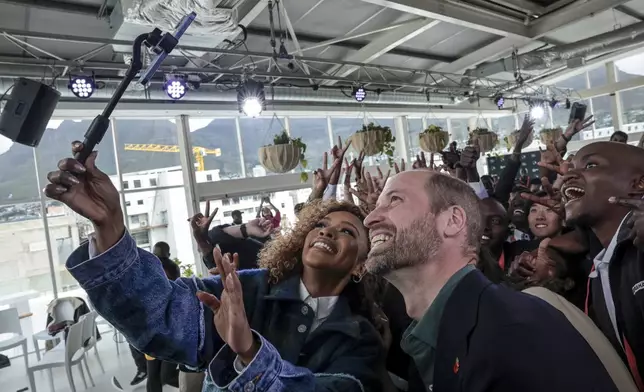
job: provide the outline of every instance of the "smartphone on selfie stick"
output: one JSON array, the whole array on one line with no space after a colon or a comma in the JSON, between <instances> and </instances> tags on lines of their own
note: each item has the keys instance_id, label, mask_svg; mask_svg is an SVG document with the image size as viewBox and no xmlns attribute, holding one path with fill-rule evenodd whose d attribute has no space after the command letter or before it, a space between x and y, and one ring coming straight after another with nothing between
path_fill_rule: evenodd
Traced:
<instances>
[{"instance_id":1,"label":"smartphone on selfie stick","mask_svg":"<svg viewBox=\"0 0 644 392\"><path fill-rule=\"evenodd\" d=\"M122 80L102 113L95 118L84 135L83 150L77 153L74 158L83 164L86 159L103 138L110 124L109 118L121 98L130 84L140 72L139 84L147 85L168 55L176 46L181 37L196 18L196 13L192 12L180 21L174 34L168 33L162 34L162 30L155 28L152 32L139 35L133 43L132 59L126 74ZM142 56L142 48L143 44L157 55L148 68L142 72L143 67Z\"/></svg>"}]
</instances>

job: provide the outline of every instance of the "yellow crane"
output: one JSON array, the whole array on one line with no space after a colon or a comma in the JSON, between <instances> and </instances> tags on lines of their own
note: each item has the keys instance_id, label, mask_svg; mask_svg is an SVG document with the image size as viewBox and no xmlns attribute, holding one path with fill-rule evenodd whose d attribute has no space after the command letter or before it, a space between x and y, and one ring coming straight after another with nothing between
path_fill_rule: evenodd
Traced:
<instances>
[{"instance_id":1,"label":"yellow crane","mask_svg":"<svg viewBox=\"0 0 644 392\"><path fill-rule=\"evenodd\" d=\"M175 145L144 144L125 144L124 149L130 151L159 152L177 153L180 151L179 146ZM213 155L217 157L221 156L221 148L212 149L196 146L193 147L193 152L197 166L197 171L204 171L205 169L204 156L209 155Z\"/></svg>"}]
</instances>

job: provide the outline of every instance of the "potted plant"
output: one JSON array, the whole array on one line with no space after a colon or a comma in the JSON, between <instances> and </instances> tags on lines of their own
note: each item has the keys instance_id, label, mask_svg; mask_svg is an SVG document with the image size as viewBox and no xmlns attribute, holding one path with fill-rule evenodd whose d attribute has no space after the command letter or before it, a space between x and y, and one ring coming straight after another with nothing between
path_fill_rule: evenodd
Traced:
<instances>
[{"instance_id":1,"label":"potted plant","mask_svg":"<svg viewBox=\"0 0 644 392\"><path fill-rule=\"evenodd\" d=\"M510 150L516 145L516 142L520 132L520 130L516 130L506 137L505 136L504 140L509 151ZM531 132L523 146L524 147L528 146L529 145L533 142L533 132Z\"/></svg>"},{"instance_id":2,"label":"potted plant","mask_svg":"<svg viewBox=\"0 0 644 392\"><path fill-rule=\"evenodd\" d=\"M275 173L285 173L290 171L299 165L302 169L301 178L303 182L308 181L308 174L303 170L307 167L307 162L305 158L306 144L302 142L301 138L291 138L284 129L282 132L274 136L272 145L260 147L258 153L260 164L269 171Z\"/></svg>"},{"instance_id":3,"label":"potted plant","mask_svg":"<svg viewBox=\"0 0 644 392\"><path fill-rule=\"evenodd\" d=\"M495 133L485 128L476 128L470 134L470 141L478 140L481 153L482 152L486 152L492 150L498 143L498 135Z\"/></svg>"},{"instance_id":4,"label":"potted plant","mask_svg":"<svg viewBox=\"0 0 644 392\"><path fill-rule=\"evenodd\" d=\"M563 132L562 128L558 127L556 128L545 128L541 130L540 135L540 139L543 144L547 145L550 143L555 143L559 138L561 136Z\"/></svg>"},{"instance_id":5,"label":"potted plant","mask_svg":"<svg viewBox=\"0 0 644 392\"><path fill-rule=\"evenodd\" d=\"M357 131L351 136L352 142L352 147L357 151L364 151L365 156L370 156L383 154L386 155L390 165L393 165L393 158L395 147L395 138L390 127L377 125L372 122L367 125L363 125L361 129Z\"/></svg>"},{"instance_id":6,"label":"potted plant","mask_svg":"<svg viewBox=\"0 0 644 392\"><path fill-rule=\"evenodd\" d=\"M441 152L445 148L449 142L449 136L448 132L444 131L441 126L431 125L419 134L419 143L422 150L426 152L435 153Z\"/></svg>"}]
</instances>

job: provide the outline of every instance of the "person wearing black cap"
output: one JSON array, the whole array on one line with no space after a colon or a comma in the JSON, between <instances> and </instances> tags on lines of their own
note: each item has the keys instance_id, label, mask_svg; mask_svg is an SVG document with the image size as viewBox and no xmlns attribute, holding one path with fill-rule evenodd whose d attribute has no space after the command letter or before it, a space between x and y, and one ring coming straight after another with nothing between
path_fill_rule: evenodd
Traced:
<instances>
[{"instance_id":1,"label":"person wearing black cap","mask_svg":"<svg viewBox=\"0 0 644 392\"><path fill-rule=\"evenodd\" d=\"M232 211L231 215L233 219L233 225L240 225L243 223L242 216L243 213L239 210L236 210Z\"/></svg>"}]
</instances>

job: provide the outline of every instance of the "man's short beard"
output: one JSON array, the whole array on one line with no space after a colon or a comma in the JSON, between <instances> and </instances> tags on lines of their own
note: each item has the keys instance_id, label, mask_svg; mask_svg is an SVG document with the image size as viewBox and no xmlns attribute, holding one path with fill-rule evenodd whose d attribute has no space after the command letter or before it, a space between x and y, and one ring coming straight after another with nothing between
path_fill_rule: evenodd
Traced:
<instances>
[{"instance_id":1,"label":"man's short beard","mask_svg":"<svg viewBox=\"0 0 644 392\"><path fill-rule=\"evenodd\" d=\"M399 231L393 238L394 244L386 249L368 257L366 264L367 271L372 274L382 276L399 269L423 264L432 258L436 256L443 241L438 233L435 222L432 217L431 219L421 218L412 222L410 226Z\"/></svg>"}]
</instances>

